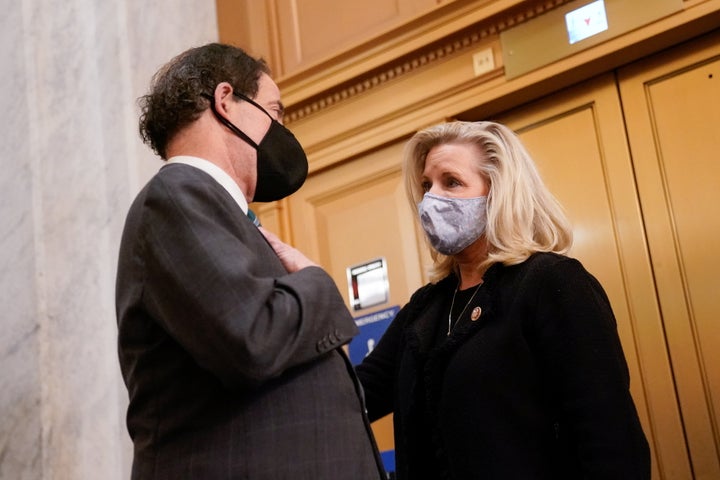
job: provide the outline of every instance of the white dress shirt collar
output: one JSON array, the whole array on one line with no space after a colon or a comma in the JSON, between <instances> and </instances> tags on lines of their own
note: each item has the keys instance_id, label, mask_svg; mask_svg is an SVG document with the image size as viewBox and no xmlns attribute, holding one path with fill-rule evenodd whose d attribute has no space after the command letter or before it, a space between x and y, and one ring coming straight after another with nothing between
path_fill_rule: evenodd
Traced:
<instances>
[{"instance_id":1,"label":"white dress shirt collar","mask_svg":"<svg viewBox=\"0 0 720 480\"><path fill-rule=\"evenodd\" d=\"M199 169L207 173L221 185L232 197L246 215L248 211L248 203L243 193L235 181L223 170L212 162L198 157L188 156L175 156L167 160L167 164L178 163L186 164Z\"/></svg>"}]
</instances>

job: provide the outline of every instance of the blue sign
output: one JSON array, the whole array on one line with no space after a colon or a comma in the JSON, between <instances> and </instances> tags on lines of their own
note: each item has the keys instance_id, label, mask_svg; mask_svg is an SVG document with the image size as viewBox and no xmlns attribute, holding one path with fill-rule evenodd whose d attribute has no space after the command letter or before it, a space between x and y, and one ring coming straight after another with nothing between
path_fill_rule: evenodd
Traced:
<instances>
[{"instance_id":1,"label":"blue sign","mask_svg":"<svg viewBox=\"0 0 720 480\"><path fill-rule=\"evenodd\" d=\"M380 452L381 458L386 472L391 473L395 472L395 450L388 450Z\"/></svg>"},{"instance_id":2,"label":"blue sign","mask_svg":"<svg viewBox=\"0 0 720 480\"><path fill-rule=\"evenodd\" d=\"M400 310L400 306L395 306L382 310L370 314L355 318L355 322L361 332L349 343L349 355L353 365L359 364L368 353L370 353L380 339L392 320Z\"/></svg>"}]
</instances>

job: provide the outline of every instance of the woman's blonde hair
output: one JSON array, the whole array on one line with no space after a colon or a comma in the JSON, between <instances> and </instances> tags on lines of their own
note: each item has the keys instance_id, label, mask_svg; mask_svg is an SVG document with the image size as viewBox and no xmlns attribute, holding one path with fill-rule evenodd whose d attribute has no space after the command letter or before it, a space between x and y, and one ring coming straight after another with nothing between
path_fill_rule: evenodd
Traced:
<instances>
[{"instance_id":1,"label":"woman's blonde hair","mask_svg":"<svg viewBox=\"0 0 720 480\"><path fill-rule=\"evenodd\" d=\"M489 182L486 235L489 254L487 260L478 265L479 270L498 262L508 265L521 263L535 252L546 252L567 253L572 243L572 230L561 206L544 184L531 157L516 134L506 126L489 121L473 122L458 121L437 125L420 131L411 138L405 147L403 165L406 191L411 207L415 212L424 194L422 179L426 158L431 148L445 144L475 144L483 154L476 159L481 173ZM456 267L453 257L443 255L431 248L431 256L434 263L430 273L431 280L436 281L450 274Z\"/></svg>"}]
</instances>

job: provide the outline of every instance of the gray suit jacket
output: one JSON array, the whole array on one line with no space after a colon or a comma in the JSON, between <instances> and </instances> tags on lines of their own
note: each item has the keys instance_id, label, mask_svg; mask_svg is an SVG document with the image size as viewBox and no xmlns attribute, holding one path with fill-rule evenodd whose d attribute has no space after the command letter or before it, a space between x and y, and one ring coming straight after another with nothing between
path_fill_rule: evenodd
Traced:
<instances>
[{"instance_id":1,"label":"gray suit jacket","mask_svg":"<svg viewBox=\"0 0 720 480\"><path fill-rule=\"evenodd\" d=\"M129 393L128 428L134 443L133 479L379 479L384 475L365 412L361 390L342 348L358 331L333 281L321 268L310 267L289 275L265 239L230 196L215 180L201 170L180 163L164 166L136 198L129 211L121 243L116 290L120 365Z\"/></svg>"}]
</instances>

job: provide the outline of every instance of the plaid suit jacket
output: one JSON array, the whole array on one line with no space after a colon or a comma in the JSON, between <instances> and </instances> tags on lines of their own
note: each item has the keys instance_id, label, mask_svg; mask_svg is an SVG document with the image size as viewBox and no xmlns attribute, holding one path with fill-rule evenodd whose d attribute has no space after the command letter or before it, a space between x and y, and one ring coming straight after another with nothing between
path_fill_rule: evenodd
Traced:
<instances>
[{"instance_id":1,"label":"plaid suit jacket","mask_svg":"<svg viewBox=\"0 0 720 480\"><path fill-rule=\"evenodd\" d=\"M268 243L227 192L205 172L181 163L164 166L137 196L129 211L120 247L116 289L120 366L130 396L126 423L134 444L133 479L377 479L385 477L367 419L361 391L349 361L340 347L358 332L332 279L321 268L313 267L288 274Z\"/></svg>"}]
</instances>

